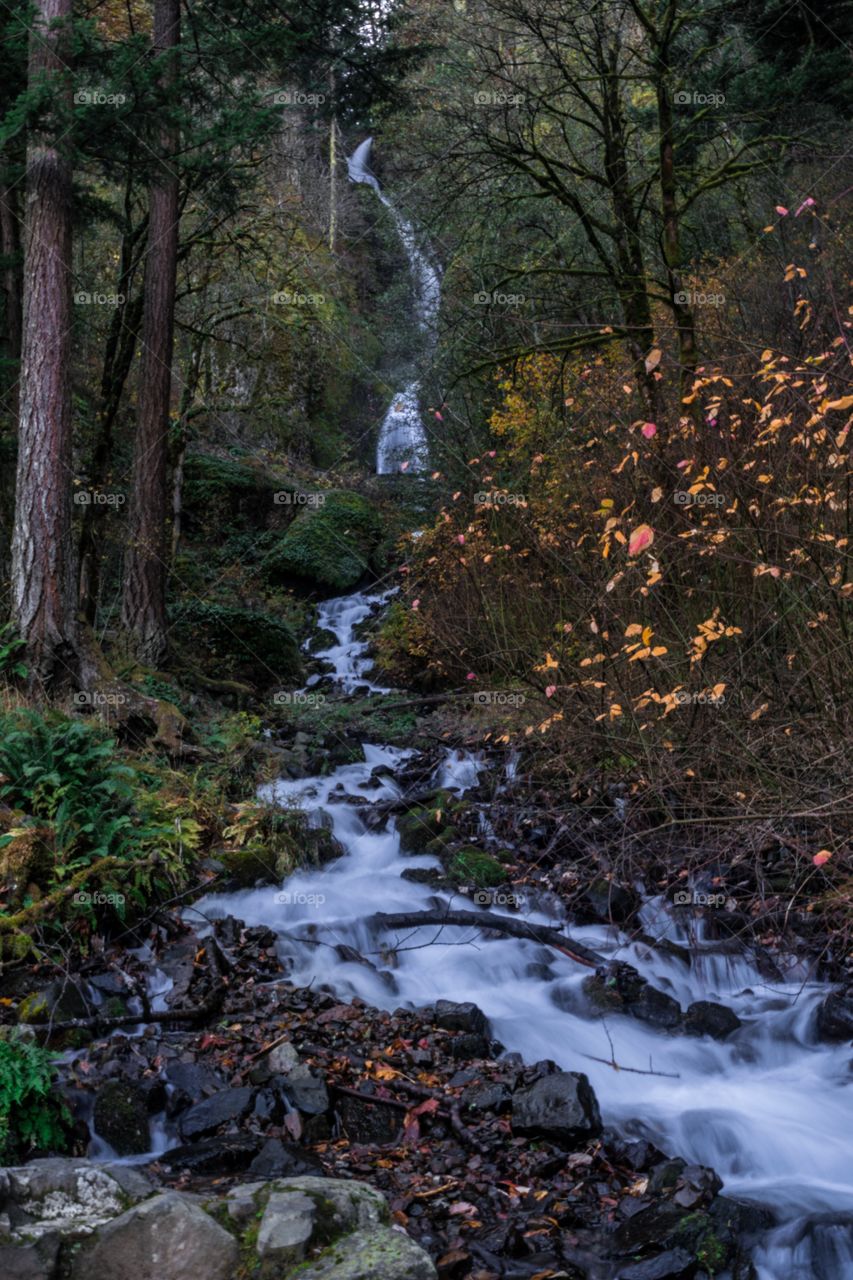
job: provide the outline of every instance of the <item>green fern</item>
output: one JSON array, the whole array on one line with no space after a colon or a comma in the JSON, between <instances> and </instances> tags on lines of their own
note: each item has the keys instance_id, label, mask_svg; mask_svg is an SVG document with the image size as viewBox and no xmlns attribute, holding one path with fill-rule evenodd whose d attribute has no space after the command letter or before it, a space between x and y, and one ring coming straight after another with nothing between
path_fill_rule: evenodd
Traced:
<instances>
[{"instance_id":1,"label":"green fern","mask_svg":"<svg viewBox=\"0 0 853 1280\"><path fill-rule=\"evenodd\" d=\"M66 1130L71 1118L66 1108L55 1094L55 1056L32 1042L16 1035L12 1038L0 1040L0 1157L5 1162L27 1155L31 1151L62 1150L66 1144Z\"/></svg>"}]
</instances>

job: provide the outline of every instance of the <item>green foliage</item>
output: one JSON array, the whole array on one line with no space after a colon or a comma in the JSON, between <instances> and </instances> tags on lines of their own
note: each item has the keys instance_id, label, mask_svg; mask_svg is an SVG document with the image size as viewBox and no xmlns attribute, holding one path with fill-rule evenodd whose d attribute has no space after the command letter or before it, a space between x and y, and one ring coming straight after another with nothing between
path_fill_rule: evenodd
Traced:
<instances>
[{"instance_id":1,"label":"green foliage","mask_svg":"<svg viewBox=\"0 0 853 1280\"><path fill-rule=\"evenodd\" d=\"M356 585L375 566L375 554L383 535L383 521L376 509L367 499L358 494L345 491L332 491L322 495L322 505L307 508L291 525L275 550L265 559L264 568L272 579L293 576L320 585L344 591Z\"/></svg>"},{"instance_id":2,"label":"green foliage","mask_svg":"<svg viewBox=\"0 0 853 1280\"><path fill-rule=\"evenodd\" d=\"M0 1039L0 1159L7 1164L33 1150L42 1151L62 1149L65 1145L65 1130L70 1118L64 1105L56 1096L54 1089L54 1055L29 1040L14 1036L8 1039Z\"/></svg>"},{"instance_id":3,"label":"green foliage","mask_svg":"<svg viewBox=\"0 0 853 1280\"><path fill-rule=\"evenodd\" d=\"M299 488L292 479L274 475L251 458L223 458L202 454L193 454L186 459L182 506L189 518L190 532L196 524L214 527L219 531L224 526L230 530L249 526L254 529L263 527L276 510L275 494L283 493L289 496ZM296 509L279 502L280 507L292 511Z\"/></svg>"},{"instance_id":4,"label":"green foliage","mask_svg":"<svg viewBox=\"0 0 853 1280\"><path fill-rule=\"evenodd\" d=\"M455 880L471 882L479 888L495 887L507 879L507 872L493 856L474 847L466 847L456 853L449 864L448 871Z\"/></svg>"},{"instance_id":5,"label":"green foliage","mask_svg":"<svg viewBox=\"0 0 853 1280\"><path fill-rule=\"evenodd\" d=\"M267 688L278 683L298 682L301 676L301 659L296 638L288 624L265 614L233 606L226 606L204 601L188 600L174 606L171 615L175 640L189 658L199 653L214 661L217 676L246 681L257 688Z\"/></svg>"},{"instance_id":6,"label":"green foliage","mask_svg":"<svg viewBox=\"0 0 853 1280\"><path fill-rule=\"evenodd\" d=\"M25 642L18 634L13 623L6 623L0 630L0 677L11 678L24 678L27 674L27 667L20 659L19 655L25 647Z\"/></svg>"}]
</instances>

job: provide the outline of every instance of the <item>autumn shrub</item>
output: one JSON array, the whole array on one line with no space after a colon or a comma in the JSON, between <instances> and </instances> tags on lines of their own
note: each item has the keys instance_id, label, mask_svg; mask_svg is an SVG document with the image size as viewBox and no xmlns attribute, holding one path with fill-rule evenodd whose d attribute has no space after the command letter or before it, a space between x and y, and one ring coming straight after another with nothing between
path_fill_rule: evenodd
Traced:
<instances>
[{"instance_id":1,"label":"autumn shrub","mask_svg":"<svg viewBox=\"0 0 853 1280\"><path fill-rule=\"evenodd\" d=\"M742 358L701 366L684 401L652 423L619 405L637 406L633 388L606 357L566 364L546 355L530 356L501 375L490 425L492 447L468 462L468 477L413 549L405 580L406 624L395 618L395 644L410 631L409 661L421 653L432 680L479 689L512 679L528 687L526 736L549 743L549 768L629 771L640 784L677 778L712 809L729 800L772 814L782 807L839 814L850 725L853 601L849 536L853 402L846 322L810 330L806 270L790 265L782 283L806 336L796 359L779 349L757 347L747 371ZM646 358L659 374L660 350Z\"/></svg>"}]
</instances>

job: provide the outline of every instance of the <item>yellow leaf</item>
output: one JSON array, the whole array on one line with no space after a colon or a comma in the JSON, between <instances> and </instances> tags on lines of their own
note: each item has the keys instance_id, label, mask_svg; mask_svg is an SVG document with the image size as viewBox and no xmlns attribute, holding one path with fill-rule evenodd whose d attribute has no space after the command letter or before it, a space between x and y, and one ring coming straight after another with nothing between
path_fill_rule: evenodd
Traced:
<instances>
[{"instance_id":1,"label":"yellow leaf","mask_svg":"<svg viewBox=\"0 0 853 1280\"><path fill-rule=\"evenodd\" d=\"M822 407L826 409L845 410L853 407L853 395L846 396L834 401L826 402Z\"/></svg>"},{"instance_id":2,"label":"yellow leaf","mask_svg":"<svg viewBox=\"0 0 853 1280\"><path fill-rule=\"evenodd\" d=\"M647 373L653 371L660 363L662 356L662 351L658 348L653 348L646 357L645 362L645 369Z\"/></svg>"}]
</instances>

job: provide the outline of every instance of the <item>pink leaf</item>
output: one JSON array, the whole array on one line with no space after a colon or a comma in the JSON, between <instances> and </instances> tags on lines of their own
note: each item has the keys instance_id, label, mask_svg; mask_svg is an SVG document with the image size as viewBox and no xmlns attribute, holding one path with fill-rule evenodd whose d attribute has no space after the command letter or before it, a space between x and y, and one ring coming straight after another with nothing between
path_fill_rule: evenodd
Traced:
<instances>
[{"instance_id":1,"label":"pink leaf","mask_svg":"<svg viewBox=\"0 0 853 1280\"><path fill-rule=\"evenodd\" d=\"M436 410L434 413L435 418L440 421L443 421L443 416L440 411Z\"/></svg>"},{"instance_id":2,"label":"pink leaf","mask_svg":"<svg viewBox=\"0 0 853 1280\"><path fill-rule=\"evenodd\" d=\"M630 556L635 556L639 554L644 550L651 546L654 540L654 531L649 525L645 524L639 526L631 533L628 546L628 551Z\"/></svg>"},{"instance_id":3,"label":"pink leaf","mask_svg":"<svg viewBox=\"0 0 853 1280\"><path fill-rule=\"evenodd\" d=\"M655 436L657 432L657 427L655 423L651 422L647 422L643 424L641 431L644 438L649 439Z\"/></svg>"},{"instance_id":4,"label":"pink leaf","mask_svg":"<svg viewBox=\"0 0 853 1280\"><path fill-rule=\"evenodd\" d=\"M802 213L804 209L809 208L814 206L816 202L812 197L807 197L801 204L795 213L795 217L797 217Z\"/></svg>"},{"instance_id":5,"label":"pink leaf","mask_svg":"<svg viewBox=\"0 0 853 1280\"><path fill-rule=\"evenodd\" d=\"M466 679L470 681L476 679L476 675L474 672L470 672L466 674Z\"/></svg>"},{"instance_id":6,"label":"pink leaf","mask_svg":"<svg viewBox=\"0 0 853 1280\"><path fill-rule=\"evenodd\" d=\"M462 534L458 534L456 537L457 544L464 545L465 541L465 536Z\"/></svg>"},{"instance_id":7,"label":"pink leaf","mask_svg":"<svg viewBox=\"0 0 853 1280\"><path fill-rule=\"evenodd\" d=\"M815 854L812 859L814 865L820 867L830 860L833 855L831 851L824 849Z\"/></svg>"},{"instance_id":8,"label":"pink leaf","mask_svg":"<svg viewBox=\"0 0 853 1280\"><path fill-rule=\"evenodd\" d=\"M778 204L775 208L778 214L783 217L788 215L789 211L786 207Z\"/></svg>"},{"instance_id":9,"label":"pink leaf","mask_svg":"<svg viewBox=\"0 0 853 1280\"><path fill-rule=\"evenodd\" d=\"M550 685L545 688L545 694L547 698L551 698L554 694L558 686Z\"/></svg>"}]
</instances>

